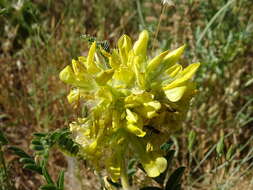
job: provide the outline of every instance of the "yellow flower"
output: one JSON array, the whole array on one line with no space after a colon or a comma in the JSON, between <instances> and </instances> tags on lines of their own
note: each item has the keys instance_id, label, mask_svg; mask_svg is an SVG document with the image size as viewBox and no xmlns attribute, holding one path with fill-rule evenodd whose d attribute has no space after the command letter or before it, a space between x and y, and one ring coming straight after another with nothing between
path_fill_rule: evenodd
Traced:
<instances>
[{"instance_id":1,"label":"yellow flower","mask_svg":"<svg viewBox=\"0 0 253 190\"><path fill-rule=\"evenodd\" d=\"M116 181L122 172L122 160L128 159L134 157L138 158L144 169L150 177L158 177L167 167L167 160L163 157L163 153L158 147L163 143L156 139L168 138L171 133L179 129L188 109L190 101L196 90L196 86L191 80L194 74L197 70L200 64L196 63L190 65L184 69L178 62L185 49L185 45L175 50L163 52L152 59L147 56L147 49L149 37L148 32L144 30L139 36L138 40L133 45L130 36L124 35L118 40L117 47L110 52L105 51L94 42L91 46L87 57L79 57L78 60L73 60L72 65L64 68L60 74L60 79L73 87L67 99L71 103L77 103L81 100L89 109L87 117L76 121L70 124L70 129L73 133L75 137L75 141L82 146L82 150L81 154L93 164L98 169L105 165L108 172L113 180ZM160 133L163 138L157 138L157 134L153 134L151 129L147 126L151 126ZM106 59L102 60L103 57L99 57L98 50Z\"/></svg>"}]
</instances>

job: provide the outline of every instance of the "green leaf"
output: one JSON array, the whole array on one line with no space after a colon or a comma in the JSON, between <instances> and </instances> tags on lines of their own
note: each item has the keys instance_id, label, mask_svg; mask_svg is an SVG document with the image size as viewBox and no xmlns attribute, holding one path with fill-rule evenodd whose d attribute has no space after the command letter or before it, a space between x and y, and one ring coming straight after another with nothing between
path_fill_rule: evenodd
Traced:
<instances>
[{"instance_id":1,"label":"green leaf","mask_svg":"<svg viewBox=\"0 0 253 190\"><path fill-rule=\"evenodd\" d=\"M79 146L77 145L75 145L71 148L70 153L76 155L77 154L79 150Z\"/></svg>"},{"instance_id":2,"label":"green leaf","mask_svg":"<svg viewBox=\"0 0 253 190\"><path fill-rule=\"evenodd\" d=\"M66 143L67 143L68 139L62 135L62 136L59 137L58 144L61 146L65 147Z\"/></svg>"},{"instance_id":3,"label":"green leaf","mask_svg":"<svg viewBox=\"0 0 253 190\"><path fill-rule=\"evenodd\" d=\"M53 139L51 140L56 141L58 138L59 140L59 138L61 135L61 133L57 132L55 132L51 134L50 139Z\"/></svg>"},{"instance_id":4,"label":"green leaf","mask_svg":"<svg viewBox=\"0 0 253 190\"><path fill-rule=\"evenodd\" d=\"M47 153L44 149L40 151L37 150L36 153L36 155L43 156L47 156L48 152Z\"/></svg>"},{"instance_id":5,"label":"green leaf","mask_svg":"<svg viewBox=\"0 0 253 190\"><path fill-rule=\"evenodd\" d=\"M48 172L46 167L43 167L42 169L43 175L45 178L48 184L54 184L54 183Z\"/></svg>"},{"instance_id":6,"label":"green leaf","mask_svg":"<svg viewBox=\"0 0 253 190\"><path fill-rule=\"evenodd\" d=\"M34 171L42 175L42 168L40 167L35 164L27 163L29 164L25 164L23 167L24 169L28 169L29 170Z\"/></svg>"},{"instance_id":7,"label":"green leaf","mask_svg":"<svg viewBox=\"0 0 253 190\"><path fill-rule=\"evenodd\" d=\"M42 190L58 190L58 188L51 184L46 184L48 185L44 185L39 188Z\"/></svg>"},{"instance_id":8,"label":"green leaf","mask_svg":"<svg viewBox=\"0 0 253 190\"><path fill-rule=\"evenodd\" d=\"M72 146L73 148L74 141L73 143L72 139L68 139L66 143L66 148L67 150L71 150Z\"/></svg>"},{"instance_id":9,"label":"green leaf","mask_svg":"<svg viewBox=\"0 0 253 190\"><path fill-rule=\"evenodd\" d=\"M66 151L71 154L76 155L78 153L79 149L79 146L68 136L71 134L69 130L68 132L68 129L64 129L58 132L55 132L51 137L51 139L55 141L56 144L57 142L57 145L63 150L61 151Z\"/></svg>"},{"instance_id":10,"label":"green leaf","mask_svg":"<svg viewBox=\"0 0 253 190\"><path fill-rule=\"evenodd\" d=\"M134 168L130 169L129 168L127 172L128 176L132 177L130 176L134 176L137 170Z\"/></svg>"},{"instance_id":11,"label":"green leaf","mask_svg":"<svg viewBox=\"0 0 253 190\"><path fill-rule=\"evenodd\" d=\"M40 151L44 150L44 147L41 145L32 145L31 148L32 149L36 151Z\"/></svg>"},{"instance_id":12,"label":"green leaf","mask_svg":"<svg viewBox=\"0 0 253 190\"><path fill-rule=\"evenodd\" d=\"M35 161L33 159L25 157L21 158L18 160L22 163L27 164L35 164Z\"/></svg>"},{"instance_id":13,"label":"green leaf","mask_svg":"<svg viewBox=\"0 0 253 190\"><path fill-rule=\"evenodd\" d=\"M171 175L166 184L165 190L178 190L178 185L180 185L180 181L183 175L185 168L186 167L180 167L176 169Z\"/></svg>"},{"instance_id":14,"label":"green leaf","mask_svg":"<svg viewBox=\"0 0 253 190\"><path fill-rule=\"evenodd\" d=\"M161 149L167 152L168 151L169 151L173 144L173 142L171 141L169 141L165 143L160 146L160 150Z\"/></svg>"},{"instance_id":15,"label":"green leaf","mask_svg":"<svg viewBox=\"0 0 253 190\"><path fill-rule=\"evenodd\" d=\"M15 154L21 157L25 157L30 158L32 159L33 158L21 149L13 146L8 148L10 149L8 150L12 150L14 153Z\"/></svg>"},{"instance_id":16,"label":"green leaf","mask_svg":"<svg viewBox=\"0 0 253 190\"><path fill-rule=\"evenodd\" d=\"M65 137L66 137L70 135L71 133L71 132L65 129L66 130L60 131L60 137L58 138Z\"/></svg>"},{"instance_id":17,"label":"green leaf","mask_svg":"<svg viewBox=\"0 0 253 190\"><path fill-rule=\"evenodd\" d=\"M128 169L132 169L137 161L134 157L133 159L130 159L128 163Z\"/></svg>"},{"instance_id":18,"label":"green leaf","mask_svg":"<svg viewBox=\"0 0 253 190\"><path fill-rule=\"evenodd\" d=\"M165 157L168 163L169 166L170 164L171 163L175 153L175 150L170 150Z\"/></svg>"},{"instance_id":19,"label":"green leaf","mask_svg":"<svg viewBox=\"0 0 253 190\"><path fill-rule=\"evenodd\" d=\"M37 139L34 139L30 142L34 145L42 145L41 141Z\"/></svg>"},{"instance_id":20,"label":"green leaf","mask_svg":"<svg viewBox=\"0 0 253 190\"><path fill-rule=\"evenodd\" d=\"M57 182L57 186L59 190L63 190L64 188L64 171L61 171L58 177Z\"/></svg>"}]
</instances>

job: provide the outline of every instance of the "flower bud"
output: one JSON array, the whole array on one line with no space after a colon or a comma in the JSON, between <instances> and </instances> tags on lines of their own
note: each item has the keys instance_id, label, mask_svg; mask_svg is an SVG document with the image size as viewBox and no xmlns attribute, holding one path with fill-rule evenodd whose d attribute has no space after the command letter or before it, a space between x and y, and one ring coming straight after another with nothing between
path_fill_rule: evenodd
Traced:
<instances>
[{"instance_id":1,"label":"flower bud","mask_svg":"<svg viewBox=\"0 0 253 190\"><path fill-rule=\"evenodd\" d=\"M140 55L142 57L146 57L147 45L148 45L149 35L147 31L145 30L140 33L142 34L140 34L138 39L135 43L133 47L133 48L135 55Z\"/></svg>"}]
</instances>

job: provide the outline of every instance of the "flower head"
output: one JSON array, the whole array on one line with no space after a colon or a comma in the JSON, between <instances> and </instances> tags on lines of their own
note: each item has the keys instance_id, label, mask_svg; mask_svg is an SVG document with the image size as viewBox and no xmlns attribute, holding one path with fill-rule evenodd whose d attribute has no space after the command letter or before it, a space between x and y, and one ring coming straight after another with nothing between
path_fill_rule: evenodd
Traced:
<instances>
[{"instance_id":1,"label":"flower head","mask_svg":"<svg viewBox=\"0 0 253 190\"><path fill-rule=\"evenodd\" d=\"M98 169L105 164L108 172L113 180L117 180L121 172L122 166L122 161L127 157L136 156L149 176L154 177L158 176L167 168L167 160L163 157L163 153L159 146L168 138L171 133L180 128L181 121L183 120L188 109L190 100L195 93L195 84L190 80L201 64L197 63L192 64L185 68L178 64L180 57L184 53L185 45L175 50L163 52L152 59L147 56L147 49L149 37L148 33L145 29L139 36L138 40L133 45L131 38L124 34L118 41L118 47L110 52L98 48L96 42L92 43L87 57L79 57L78 60L73 60L71 65L64 68L60 74L60 79L73 87L68 96L69 103L76 103L82 100L89 109L87 117L81 118L70 124L70 129L75 136L75 141L82 146L82 155L93 163ZM101 53L106 59L102 62L97 53Z\"/></svg>"}]
</instances>

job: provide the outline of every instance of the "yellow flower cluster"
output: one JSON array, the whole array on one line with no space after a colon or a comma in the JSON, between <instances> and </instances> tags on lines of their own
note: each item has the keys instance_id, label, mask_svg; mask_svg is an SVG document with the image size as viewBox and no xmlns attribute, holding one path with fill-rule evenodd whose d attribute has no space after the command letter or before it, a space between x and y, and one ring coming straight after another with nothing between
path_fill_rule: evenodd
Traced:
<instances>
[{"instance_id":1,"label":"yellow flower cluster","mask_svg":"<svg viewBox=\"0 0 253 190\"><path fill-rule=\"evenodd\" d=\"M178 129L188 109L190 100L195 92L195 84L190 80L198 68L200 64L196 63L192 64L185 68L177 63L184 51L185 45L173 51L166 51L149 60L147 54L147 48L149 36L147 31L144 30L139 36L138 40L133 44L129 36L123 35L118 41L118 45L117 49L113 49L110 53L98 47L95 41L91 46L87 57L79 57L78 60L72 60L72 64L63 69L60 74L60 79L64 82L74 87L68 95L68 100L71 104L81 100L81 98L89 109L87 118L80 118L76 121L70 124L70 129L75 136L75 141L82 146L82 154L86 159L91 161L97 169L105 165L108 172L113 180L117 180L120 176L126 160L131 157L135 157L139 160L147 174L151 177L159 176L167 167L167 163L160 148L161 143L168 139L170 133ZM98 51L106 58L103 61L98 55Z\"/></svg>"}]
</instances>

